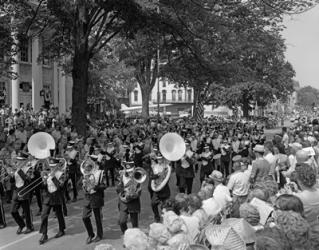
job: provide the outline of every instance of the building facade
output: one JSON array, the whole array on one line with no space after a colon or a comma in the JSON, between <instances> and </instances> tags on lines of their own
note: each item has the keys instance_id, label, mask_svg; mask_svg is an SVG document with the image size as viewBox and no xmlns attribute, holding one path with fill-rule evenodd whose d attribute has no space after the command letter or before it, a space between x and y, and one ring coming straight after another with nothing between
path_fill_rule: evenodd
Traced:
<instances>
[{"instance_id":1,"label":"building facade","mask_svg":"<svg viewBox=\"0 0 319 250\"><path fill-rule=\"evenodd\" d=\"M159 81L159 90L160 96L159 100L160 104L171 104L171 106L166 107L166 111L174 114L178 114L179 112L190 111L193 104L194 98L194 92L192 88L184 87L180 87L175 84L170 82L166 79L161 79L156 82L153 88L149 97L149 101L154 104L158 103L157 97L158 93L158 89L157 85ZM142 106L142 97L141 88L137 82L136 86L130 94L129 101L129 106Z\"/></svg>"},{"instance_id":2,"label":"building facade","mask_svg":"<svg viewBox=\"0 0 319 250\"><path fill-rule=\"evenodd\" d=\"M1 104L5 104L11 106L13 111L23 106L24 108L31 107L36 111L39 111L42 106L49 104L59 108L59 113L64 113L72 106L72 78L65 75L57 63L46 60L38 61L42 49L40 38L31 38L21 43L20 52L15 57L15 59L18 63L12 66L13 71L17 77L13 79L0 78L0 88Z\"/></svg>"}]
</instances>

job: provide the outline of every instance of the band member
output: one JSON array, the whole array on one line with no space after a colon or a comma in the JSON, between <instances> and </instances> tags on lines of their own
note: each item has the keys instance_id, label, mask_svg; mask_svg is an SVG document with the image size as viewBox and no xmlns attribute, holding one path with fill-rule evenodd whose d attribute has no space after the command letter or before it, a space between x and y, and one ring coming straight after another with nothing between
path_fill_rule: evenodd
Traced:
<instances>
[{"instance_id":1,"label":"band member","mask_svg":"<svg viewBox=\"0 0 319 250\"><path fill-rule=\"evenodd\" d=\"M85 201L83 209L83 215L82 219L86 229L88 233L88 237L86 243L89 244L94 241L95 242L100 241L103 237L102 216L101 211L104 204L104 191L106 188L104 174L104 170L99 170L94 162L90 160L86 160L81 166L81 171L83 175L83 188L85 192ZM92 226L90 217L93 211L96 223L97 233L96 238L93 230Z\"/></svg>"},{"instance_id":2,"label":"band member","mask_svg":"<svg viewBox=\"0 0 319 250\"><path fill-rule=\"evenodd\" d=\"M202 183L206 177L207 179L208 177L213 170L212 158L212 154L209 150L209 146L205 146L204 148L204 152L201 155L201 159L200 157L201 162L200 175L200 182Z\"/></svg>"},{"instance_id":3,"label":"band member","mask_svg":"<svg viewBox=\"0 0 319 250\"><path fill-rule=\"evenodd\" d=\"M41 172L43 169L43 163L40 161L35 167L33 172L33 176L31 180L31 187L33 190L30 194L30 205L32 202L33 195L37 196L36 197L37 203L39 210L37 214L35 215L40 216L42 212L42 202L41 189L41 185L38 183L42 181L40 177L41 177ZM35 188L33 187L36 186Z\"/></svg>"},{"instance_id":4,"label":"band member","mask_svg":"<svg viewBox=\"0 0 319 250\"><path fill-rule=\"evenodd\" d=\"M26 192L26 186L30 183L31 179L30 170L31 166L27 164L28 155L22 152L20 152L16 158L18 170L14 173L15 183L15 189L13 195L13 202L12 206L11 211L12 216L18 225L19 227L16 234L21 234L25 226L28 228L23 233L27 234L33 231L34 229L32 222L32 218L30 208L30 201L29 197L30 193ZM19 213L19 208L22 207L25 218L25 222ZM21 190L23 192L21 195Z\"/></svg>"},{"instance_id":5,"label":"band member","mask_svg":"<svg viewBox=\"0 0 319 250\"><path fill-rule=\"evenodd\" d=\"M138 215L141 209L140 199L141 191L141 185L135 181L133 177L134 169L134 162L130 162L123 162L124 166L124 170L121 171L120 176L120 182L117 187L117 192L119 195L119 212L120 210L119 221L120 227L123 234L127 229L127 224L128 216L129 214L133 229L138 227Z\"/></svg>"},{"instance_id":6,"label":"band member","mask_svg":"<svg viewBox=\"0 0 319 250\"><path fill-rule=\"evenodd\" d=\"M106 152L104 152L104 158L103 165L106 178L106 183L108 187L110 183L109 179L109 175L110 173L112 187L113 186L115 186L115 170L119 168L120 168L120 163L115 157L115 149L113 143L110 143L107 145Z\"/></svg>"},{"instance_id":7,"label":"band member","mask_svg":"<svg viewBox=\"0 0 319 250\"><path fill-rule=\"evenodd\" d=\"M150 173L150 185L153 192L152 191L151 200L151 204L154 215L155 222L160 222L160 213L158 207L160 205L164 204L164 203L170 196L169 180L171 172L171 167L166 163L164 158L160 155L156 157L157 162L156 163L152 165Z\"/></svg>"},{"instance_id":8,"label":"band member","mask_svg":"<svg viewBox=\"0 0 319 250\"><path fill-rule=\"evenodd\" d=\"M72 183L73 197L72 203L77 201L78 192L77 189L77 181L80 176L78 163L77 162L78 152L72 147L74 146L70 144L67 148L68 149L67 153L69 161L68 162L68 176Z\"/></svg>"},{"instance_id":9,"label":"band member","mask_svg":"<svg viewBox=\"0 0 319 250\"><path fill-rule=\"evenodd\" d=\"M181 160L177 162L177 169L179 166L180 172L179 190L182 194L183 193L191 194L192 190L193 180L195 176L194 168L194 164L193 157L194 153L191 151L189 143L186 143L186 150L185 154Z\"/></svg>"},{"instance_id":10,"label":"band member","mask_svg":"<svg viewBox=\"0 0 319 250\"><path fill-rule=\"evenodd\" d=\"M4 211L2 199L3 198L5 193L4 190L3 184L2 183L0 178L0 229L2 229L6 227L5 213ZM5 173L2 171L3 169L2 167L0 170L0 175L2 175Z\"/></svg>"},{"instance_id":11,"label":"band member","mask_svg":"<svg viewBox=\"0 0 319 250\"><path fill-rule=\"evenodd\" d=\"M44 244L48 239L47 231L48 229L48 219L51 209L53 208L57 217L59 225L59 230L55 237L56 238L62 237L65 233L64 234L65 226L65 222L62 209L63 199L63 194L64 172L60 170L58 166L60 160L54 159L50 159L50 165L49 163L50 168L42 172L44 188L43 210L41 217L41 223L39 232L43 235L42 236L39 241L39 244ZM49 175L45 172L50 172Z\"/></svg>"},{"instance_id":12,"label":"band member","mask_svg":"<svg viewBox=\"0 0 319 250\"><path fill-rule=\"evenodd\" d=\"M143 147L140 145L136 145L133 147L134 151L134 163L136 167L143 167Z\"/></svg>"}]
</instances>

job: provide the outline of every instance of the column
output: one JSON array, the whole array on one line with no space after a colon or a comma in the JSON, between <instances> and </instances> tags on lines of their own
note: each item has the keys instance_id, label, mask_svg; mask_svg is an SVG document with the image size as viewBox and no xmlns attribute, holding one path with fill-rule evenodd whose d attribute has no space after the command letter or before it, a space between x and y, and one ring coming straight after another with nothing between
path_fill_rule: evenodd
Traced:
<instances>
[{"instance_id":1,"label":"column","mask_svg":"<svg viewBox=\"0 0 319 250\"><path fill-rule=\"evenodd\" d=\"M14 77L11 81L11 100L12 112L15 112L16 109L19 109L20 105L19 104L19 87L20 81L19 77L20 71L19 62L20 57L19 56L19 52L17 52L13 55L13 59L15 63L12 66L12 71L14 75ZM18 34L14 31L12 31L12 35L11 33L14 43L14 44L18 44L17 35ZM13 51L17 51L17 49L16 45L13 45Z\"/></svg>"},{"instance_id":2,"label":"column","mask_svg":"<svg viewBox=\"0 0 319 250\"><path fill-rule=\"evenodd\" d=\"M60 68L59 73L59 94L58 92L59 100L59 114L62 114L66 112L66 77L64 73Z\"/></svg>"},{"instance_id":3,"label":"column","mask_svg":"<svg viewBox=\"0 0 319 250\"><path fill-rule=\"evenodd\" d=\"M42 63L38 63L38 59L40 52L40 41L38 37L36 37L32 39L32 106L35 112L39 111L39 110L43 104L43 98L44 97L40 96L40 92L43 88Z\"/></svg>"},{"instance_id":4,"label":"column","mask_svg":"<svg viewBox=\"0 0 319 250\"><path fill-rule=\"evenodd\" d=\"M53 64L53 96L53 103L54 107L58 107L59 103L59 72L58 65L55 61Z\"/></svg>"}]
</instances>

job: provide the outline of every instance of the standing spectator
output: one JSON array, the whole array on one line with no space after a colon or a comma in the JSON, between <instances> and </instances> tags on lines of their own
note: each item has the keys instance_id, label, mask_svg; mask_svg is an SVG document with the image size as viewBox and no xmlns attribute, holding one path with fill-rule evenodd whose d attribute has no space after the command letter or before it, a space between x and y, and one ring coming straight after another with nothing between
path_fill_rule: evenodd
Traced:
<instances>
[{"instance_id":1,"label":"standing spectator","mask_svg":"<svg viewBox=\"0 0 319 250\"><path fill-rule=\"evenodd\" d=\"M253 184L255 184L257 182L263 181L269 174L270 169L270 165L268 161L263 158L264 150L264 146L260 145L256 145L253 149L254 153L255 153L256 159L253 163L252 168L252 170L250 178L250 182Z\"/></svg>"}]
</instances>

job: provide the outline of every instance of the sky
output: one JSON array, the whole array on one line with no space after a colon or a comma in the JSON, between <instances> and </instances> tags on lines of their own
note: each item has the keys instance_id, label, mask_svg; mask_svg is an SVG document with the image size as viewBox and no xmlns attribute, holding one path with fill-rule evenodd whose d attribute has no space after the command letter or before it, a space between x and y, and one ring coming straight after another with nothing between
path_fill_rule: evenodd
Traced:
<instances>
[{"instance_id":1,"label":"sky","mask_svg":"<svg viewBox=\"0 0 319 250\"><path fill-rule=\"evenodd\" d=\"M287 48L286 55L287 60L292 64L296 72L296 76L295 79L300 82L301 87L309 85L319 89L319 6L316 7L302 14L286 17L284 23L286 27L282 34L286 41Z\"/></svg>"}]
</instances>

